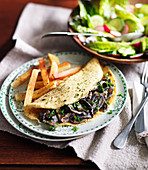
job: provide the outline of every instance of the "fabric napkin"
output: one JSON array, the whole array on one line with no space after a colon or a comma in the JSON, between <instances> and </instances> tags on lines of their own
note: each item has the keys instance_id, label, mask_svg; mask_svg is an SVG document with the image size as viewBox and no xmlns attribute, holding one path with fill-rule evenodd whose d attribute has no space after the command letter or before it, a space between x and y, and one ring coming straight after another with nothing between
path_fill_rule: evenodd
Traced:
<instances>
[{"instance_id":1,"label":"fabric napkin","mask_svg":"<svg viewBox=\"0 0 148 170\"><path fill-rule=\"evenodd\" d=\"M87 135L81 138L70 141L60 142L49 142L38 140L33 139L22 134L14 129L5 119L1 113L0 116L0 130L6 131L13 134L23 137L28 138L32 140L46 145L50 147L60 148L69 147L73 147L78 157L86 160L90 160L96 164L101 170L132 169L148 169L148 150L146 146L139 144L136 138L135 132L132 130L128 139L126 147L121 150L117 150L112 146L112 142L119 133L126 125L132 116L131 107L131 98L128 93L128 96L125 107L121 113L108 126L96 132ZM8 75L15 69L27 61L31 60L33 58L38 56L42 56L50 52L50 53L66 51L82 51L82 49L73 41L71 37L53 37L49 39L40 39L41 35L47 32L52 31L67 31L67 23L68 17L71 12L70 9L56 7L52 7L30 3L25 7L20 18L15 32L12 39L16 39L16 44L14 48L10 51L0 64L0 85ZM132 81L135 80L139 81L141 72L141 69L143 65L142 63L138 64L127 65L115 64L124 74L127 80L129 89L132 87Z\"/></svg>"},{"instance_id":2,"label":"fabric napkin","mask_svg":"<svg viewBox=\"0 0 148 170\"><path fill-rule=\"evenodd\" d=\"M144 89L143 85L137 82L134 82L133 85L133 115L136 114L137 111L144 95ZM140 140L138 141L142 143L143 142L145 141L148 147L148 115L147 117L148 109L148 102L147 102L144 108L144 131L140 133L136 133L137 137L138 140ZM143 140L144 137L144 141Z\"/></svg>"}]
</instances>

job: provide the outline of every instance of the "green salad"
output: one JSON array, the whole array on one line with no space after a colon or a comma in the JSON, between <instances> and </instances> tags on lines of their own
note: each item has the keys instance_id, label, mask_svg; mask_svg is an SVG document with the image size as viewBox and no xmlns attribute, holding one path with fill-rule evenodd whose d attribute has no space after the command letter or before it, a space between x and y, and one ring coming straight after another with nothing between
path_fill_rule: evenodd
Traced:
<instances>
[{"instance_id":1,"label":"green salad","mask_svg":"<svg viewBox=\"0 0 148 170\"><path fill-rule=\"evenodd\" d=\"M113 57L126 58L147 58L148 56L148 4L139 4L133 5L129 4L128 0L82 0L78 1L79 5L78 12L74 12L70 21L69 24L73 31L81 33L88 33L99 34L102 36L78 36L81 43L85 46L101 54ZM116 37L125 37L133 36L129 41L128 37L127 40L125 38L118 41L114 41ZM141 33L139 38L134 35L130 33Z\"/></svg>"}]
</instances>

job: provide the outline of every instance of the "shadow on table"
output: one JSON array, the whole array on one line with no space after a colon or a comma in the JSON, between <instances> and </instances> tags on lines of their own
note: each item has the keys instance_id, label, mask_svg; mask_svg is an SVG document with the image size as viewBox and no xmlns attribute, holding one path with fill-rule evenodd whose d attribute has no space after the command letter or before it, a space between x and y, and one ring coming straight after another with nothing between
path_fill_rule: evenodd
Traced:
<instances>
[{"instance_id":1,"label":"shadow on table","mask_svg":"<svg viewBox=\"0 0 148 170\"><path fill-rule=\"evenodd\" d=\"M0 51L0 61L4 58L7 53L14 47L16 41L11 39L9 39L6 43L1 46Z\"/></svg>"}]
</instances>

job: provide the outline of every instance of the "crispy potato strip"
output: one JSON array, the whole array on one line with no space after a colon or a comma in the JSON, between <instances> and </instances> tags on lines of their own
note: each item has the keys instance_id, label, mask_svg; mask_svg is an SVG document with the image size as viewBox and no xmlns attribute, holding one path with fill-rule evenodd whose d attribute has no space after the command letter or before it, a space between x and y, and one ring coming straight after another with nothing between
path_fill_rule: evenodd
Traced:
<instances>
[{"instance_id":1,"label":"crispy potato strip","mask_svg":"<svg viewBox=\"0 0 148 170\"><path fill-rule=\"evenodd\" d=\"M41 75L43 80L43 84L45 85L49 84L49 79L47 70L45 66L44 58L40 58L42 59L39 59L39 67L41 71Z\"/></svg>"},{"instance_id":2,"label":"crispy potato strip","mask_svg":"<svg viewBox=\"0 0 148 170\"><path fill-rule=\"evenodd\" d=\"M68 69L72 66L71 65L68 61L65 62L58 65L58 73L59 73Z\"/></svg>"},{"instance_id":3,"label":"crispy potato strip","mask_svg":"<svg viewBox=\"0 0 148 170\"><path fill-rule=\"evenodd\" d=\"M58 66L60 63L59 58L52 54L48 53L49 60L51 61L55 61L57 64Z\"/></svg>"},{"instance_id":4,"label":"crispy potato strip","mask_svg":"<svg viewBox=\"0 0 148 170\"><path fill-rule=\"evenodd\" d=\"M72 66L71 65L68 61L65 62L58 65L58 73L59 73L68 69ZM42 77L40 73L39 74L37 79L38 81L42 80ZM50 68L47 70L49 75L50 72Z\"/></svg>"},{"instance_id":5,"label":"crispy potato strip","mask_svg":"<svg viewBox=\"0 0 148 170\"><path fill-rule=\"evenodd\" d=\"M74 67L70 69L64 71L60 73L54 74L53 75L54 79L61 79L71 76L81 70L83 66L81 65Z\"/></svg>"},{"instance_id":6,"label":"crispy potato strip","mask_svg":"<svg viewBox=\"0 0 148 170\"><path fill-rule=\"evenodd\" d=\"M32 102L33 93L34 91L35 85L39 71L38 69L33 69L32 72L29 82L26 93L25 97L24 106L26 106L30 103Z\"/></svg>"},{"instance_id":7,"label":"crispy potato strip","mask_svg":"<svg viewBox=\"0 0 148 170\"><path fill-rule=\"evenodd\" d=\"M40 88L44 87L44 85L43 81L36 81L35 88L36 89L40 89ZM50 82L49 83L50 85Z\"/></svg>"},{"instance_id":8,"label":"crispy potato strip","mask_svg":"<svg viewBox=\"0 0 148 170\"><path fill-rule=\"evenodd\" d=\"M34 66L36 67L33 67L31 68L19 77L12 83L11 82L11 86L15 89L17 88L22 84L28 79L29 79L29 78L31 75L33 69L37 69L39 67Z\"/></svg>"},{"instance_id":9,"label":"crispy potato strip","mask_svg":"<svg viewBox=\"0 0 148 170\"><path fill-rule=\"evenodd\" d=\"M49 59L51 63L51 69L50 67L49 78L51 80L53 80L53 76L51 75L58 73L58 66L60 62L59 63L59 59L57 62L57 57L50 54L48 54Z\"/></svg>"}]
</instances>

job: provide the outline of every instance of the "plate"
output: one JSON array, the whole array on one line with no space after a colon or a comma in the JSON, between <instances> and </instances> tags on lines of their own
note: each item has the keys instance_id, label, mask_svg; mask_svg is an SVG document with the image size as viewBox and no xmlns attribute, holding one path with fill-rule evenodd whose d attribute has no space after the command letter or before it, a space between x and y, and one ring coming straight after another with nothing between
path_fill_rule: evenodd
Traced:
<instances>
[{"instance_id":1,"label":"plate","mask_svg":"<svg viewBox=\"0 0 148 170\"><path fill-rule=\"evenodd\" d=\"M92 55L94 55L99 58L104 60L116 63L129 64L144 62L148 61L148 58L143 59L145 58L130 59L122 58L118 58L107 56L97 53L97 52L90 49L83 45L79 40L77 36L73 36L73 38L78 45L82 47L85 51ZM73 15L74 17L77 13L78 15L78 7L76 7L76 9L75 7L69 17L68 22L68 27L69 31L73 33L74 32L71 28L69 24L70 21Z\"/></svg>"},{"instance_id":2,"label":"plate","mask_svg":"<svg viewBox=\"0 0 148 170\"><path fill-rule=\"evenodd\" d=\"M40 124L36 121L34 119L34 121L26 117L24 113L23 107L23 103L15 101L14 96L17 93L21 92L25 90L25 84L19 87L18 89L14 90L14 89L10 87L9 98L9 100L10 106L14 115L19 122L20 122L29 129L35 132L45 135L57 137L70 137L75 136L84 135L102 128L109 124L121 111L123 108L126 100L127 94L127 88L126 81L123 75L119 69L111 63L105 62L109 67L112 72L113 72L117 86L117 94L121 93L124 95L120 96L116 96L115 98L115 102L112 108L111 107L112 113L112 114L103 113L99 116L92 120L84 124L77 125L78 129L75 133L72 129L74 127L72 126L58 126L55 131L50 131L48 130L48 126L44 124ZM54 55L58 56L61 62L68 61L72 64L76 65L81 64L85 65L93 56L84 53L74 52L61 52L63 53L58 53ZM16 79L18 77L26 71L33 64L38 62L38 59L34 59L24 64L16 70L21 70L17 75ZM14 71L14 75L15 73L17 71Z\"/></svg>"},{"instance_id":3,"label":"plate","mask_svg":"<svg viewBox=\"0 0 148 170\"><path fill-rule=\"evenodd\" d=\"M10 74L4 82L1 88L0 97L0 105L2 113L5 118L11 126L23 134L30 137L38 140L47 141L55 141L53 142L67 141L76 139L81 137L83 136L76 136L67 138L63 137L60 138L60 137L57 138L55 137L44 135L41 134L33 131L26 127L19 121L16 118L12 112L9 103L9 95L10 85L16 76L21 70L21 67L20 67Z\"/></svg>"}]
</instances>

